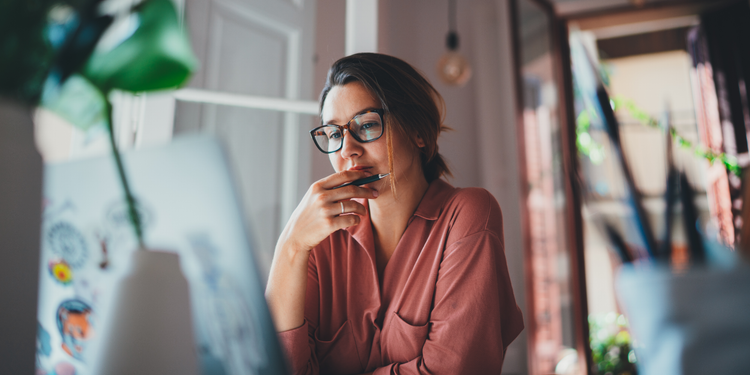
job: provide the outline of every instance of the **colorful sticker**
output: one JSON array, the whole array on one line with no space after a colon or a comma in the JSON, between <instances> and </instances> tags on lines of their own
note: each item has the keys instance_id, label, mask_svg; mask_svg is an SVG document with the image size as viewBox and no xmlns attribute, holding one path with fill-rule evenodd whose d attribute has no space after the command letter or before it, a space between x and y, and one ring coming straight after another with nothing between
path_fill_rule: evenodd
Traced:
<instances>
[{"instance_id":1,"label":"colorful sticker","mask_svg":"<svg viewBox=\"0 0 750 375\"><path fill-rule=\"evenodd\" d=\"M62 349L68 354L74 358L83 361L86 353L86 346L94 333L92 321L93 321L93 310L89 305L80 300L74 299L62 302L57 310L57 325L62 338Z\"/></svg>"},{"instance_id":2,"label":"colorful sticker","mask_svg":"<svg viewBox=\"0 0 750 375\"><path fill-rule=\"evenodd\" d=\"M73 271L65 260L54 260L49 262L49 271L52 277L59 283L63 285L68 285L72 282L73 278Z\"/></svg>"},{"instance_id":3,"label":"colorful sticker","mask_svg":"<svg viewBox=\"0 0 750 375\"><path fill-rule=\"evenodd\" d=\"M83 234L71 224L66 222L58 222L50 227L46 233L46 238L53 253L64 259L71 268L75 269L81 267L84 263L87 257L88 253L87 245Z\"/></svg>"},{"instance_id":4,"label":"colorful sticker","mask_svg":"<svg viewBox=\"0 0 750 375\"><path fill-rule=\"evenodd\" d=\"M50 335L46 329L38 322L37 337L37 354L44 357L48 357L50 355L51 351L50 339Z\"/></svg>"},{"instance_id":5,"label":"colorful sticker","mask_svg":"<svg viewBox=\"0 0 750 375\"><path fill-rule=\"evenodd\" d=\"M131 228L131 223L129 207L124 200L120 199L111 205L107 210L106 217L109 223L118 228L123 227ZM144 230L152 224L154 216L151 209L150 209L140 201L136 199L135 211L140 221L141 225Z\"/></svg>"},{"instance_id":6,"label":"colorful sticker","mask_svg":"<svg viewBox=\"0 0 750 375\"><path fill-rule=\"evenodd\" d=\"M37 375L39 375L41 369L44 374L47 372L42 370L42 366L43 358L47 358L50 356L51 352L50 335L46 329L38 322L37 334L36 347L36 361Z\"/></svg>"},{"instance_id":7,"label":"colorful sticker","mask_svg":"<svg viewBox=\"0 0 750 375\"><path fill-rule=\"evenodd\" d=\"M54 367L54 371L51 375L76 375L76 368L72 364L65 362L58 362Z\"/></svg>"}]
</instances>

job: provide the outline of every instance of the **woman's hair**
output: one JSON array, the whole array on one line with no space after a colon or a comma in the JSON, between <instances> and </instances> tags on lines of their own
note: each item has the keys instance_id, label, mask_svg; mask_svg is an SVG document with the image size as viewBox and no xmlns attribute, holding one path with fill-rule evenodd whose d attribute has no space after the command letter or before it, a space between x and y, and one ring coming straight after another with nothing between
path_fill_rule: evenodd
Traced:
<instances>
[{"instance_id":1,"label":"woman's hair","mask_svg":"<svg viewBox=\"0 0 750 375\"><path fill-rule=\"evenodd\" d=\"M389 169L393 171L393 134L398 133L407 137L414 146L420 150L421 165L426 179L429 183L444 175L452 175L445 161L438 151L437 139L441 131L450 130L443 122L444 102L441 96L425 77L409 64L398 58L382 54L372 53L359 53L342 58L335 62L329 70L325 86L320 95L320 104L321 112L328 93L334 86L342 86L355 81L364 85L378 100L385 112L386 137L388 152ZM423 141L425 146L420 148L416 143L418 135ZM395 176L391 177L391 187L395 193Z\"/></svg>"}]
</instances>

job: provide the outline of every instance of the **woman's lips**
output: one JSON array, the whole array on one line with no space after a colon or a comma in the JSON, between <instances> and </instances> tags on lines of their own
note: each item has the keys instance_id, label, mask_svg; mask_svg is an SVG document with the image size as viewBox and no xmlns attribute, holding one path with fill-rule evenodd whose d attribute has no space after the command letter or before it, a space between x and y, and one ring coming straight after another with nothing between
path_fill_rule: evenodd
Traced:
<instances>
[{"instance_id":1,"label":"woman's lips","mask_svg":"<svg viewBox=\"0 0 750 375\"><path fill-rule=\"evenodd\" d=\"M360 171L364 172L365 176L368 177L372 175L373 174L371 171L372 167L368 166L356 166L349 168L349 170Z\"/></svg>"}]
</instances>

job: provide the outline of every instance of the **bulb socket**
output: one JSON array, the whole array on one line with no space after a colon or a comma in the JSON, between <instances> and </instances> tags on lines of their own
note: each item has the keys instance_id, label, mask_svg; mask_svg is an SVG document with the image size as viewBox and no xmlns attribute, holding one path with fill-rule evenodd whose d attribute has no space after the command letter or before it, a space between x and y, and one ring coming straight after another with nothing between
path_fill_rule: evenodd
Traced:
<instances>
[{"instance_id":1,"label":"bulb socket","mask_svg":"<svg viewBox=\"0 0 750 375\"><path fill-rule=\"evenodd\" d=\"M459 43L459 39L458 34L454 31L450 31L447 36L446 39L446 44L448 49L452 51L454 51L458 49Z\"/></svg>"}]
</instances>

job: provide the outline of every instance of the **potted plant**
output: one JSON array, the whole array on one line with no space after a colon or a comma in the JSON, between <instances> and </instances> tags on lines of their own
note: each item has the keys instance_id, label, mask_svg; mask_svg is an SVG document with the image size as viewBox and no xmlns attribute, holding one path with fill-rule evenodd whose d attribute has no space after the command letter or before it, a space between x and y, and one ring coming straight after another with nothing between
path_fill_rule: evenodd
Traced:
<instances>
[{"instance_id":1,"label":"potted plant","mask_svg":"<svg viewBox=\"0 0 750 375\"><path fill-rule=\"evenodd\" d=\"M14 308L0 309L0 318L15 322L0 328L0 350L14 360L0 362L0 373L33 373L34 367L37 295L39 260L42 193L42 160L35 148L31 112L36 105L48 107L73 124L84 127L90 125L88 119L97 117L104 118L109 131L113 158L116 164L133 229L141 248L145 249L140 221L128 182L126 171L115 143L111 118L112 106L107 98L112 90L139 92L168 89L182 85L194 70L196 63L185 34L180 28L174 6L170 0L144 0L118 16L136 18L137 27L132 33L116 37L105 46L98 42L114 21L115 16L101 12L101 0L31 0L27 1L3 1L0 5L0 176L0 260L0 295L10 299Z\"/></svg>"}]
</instances>

